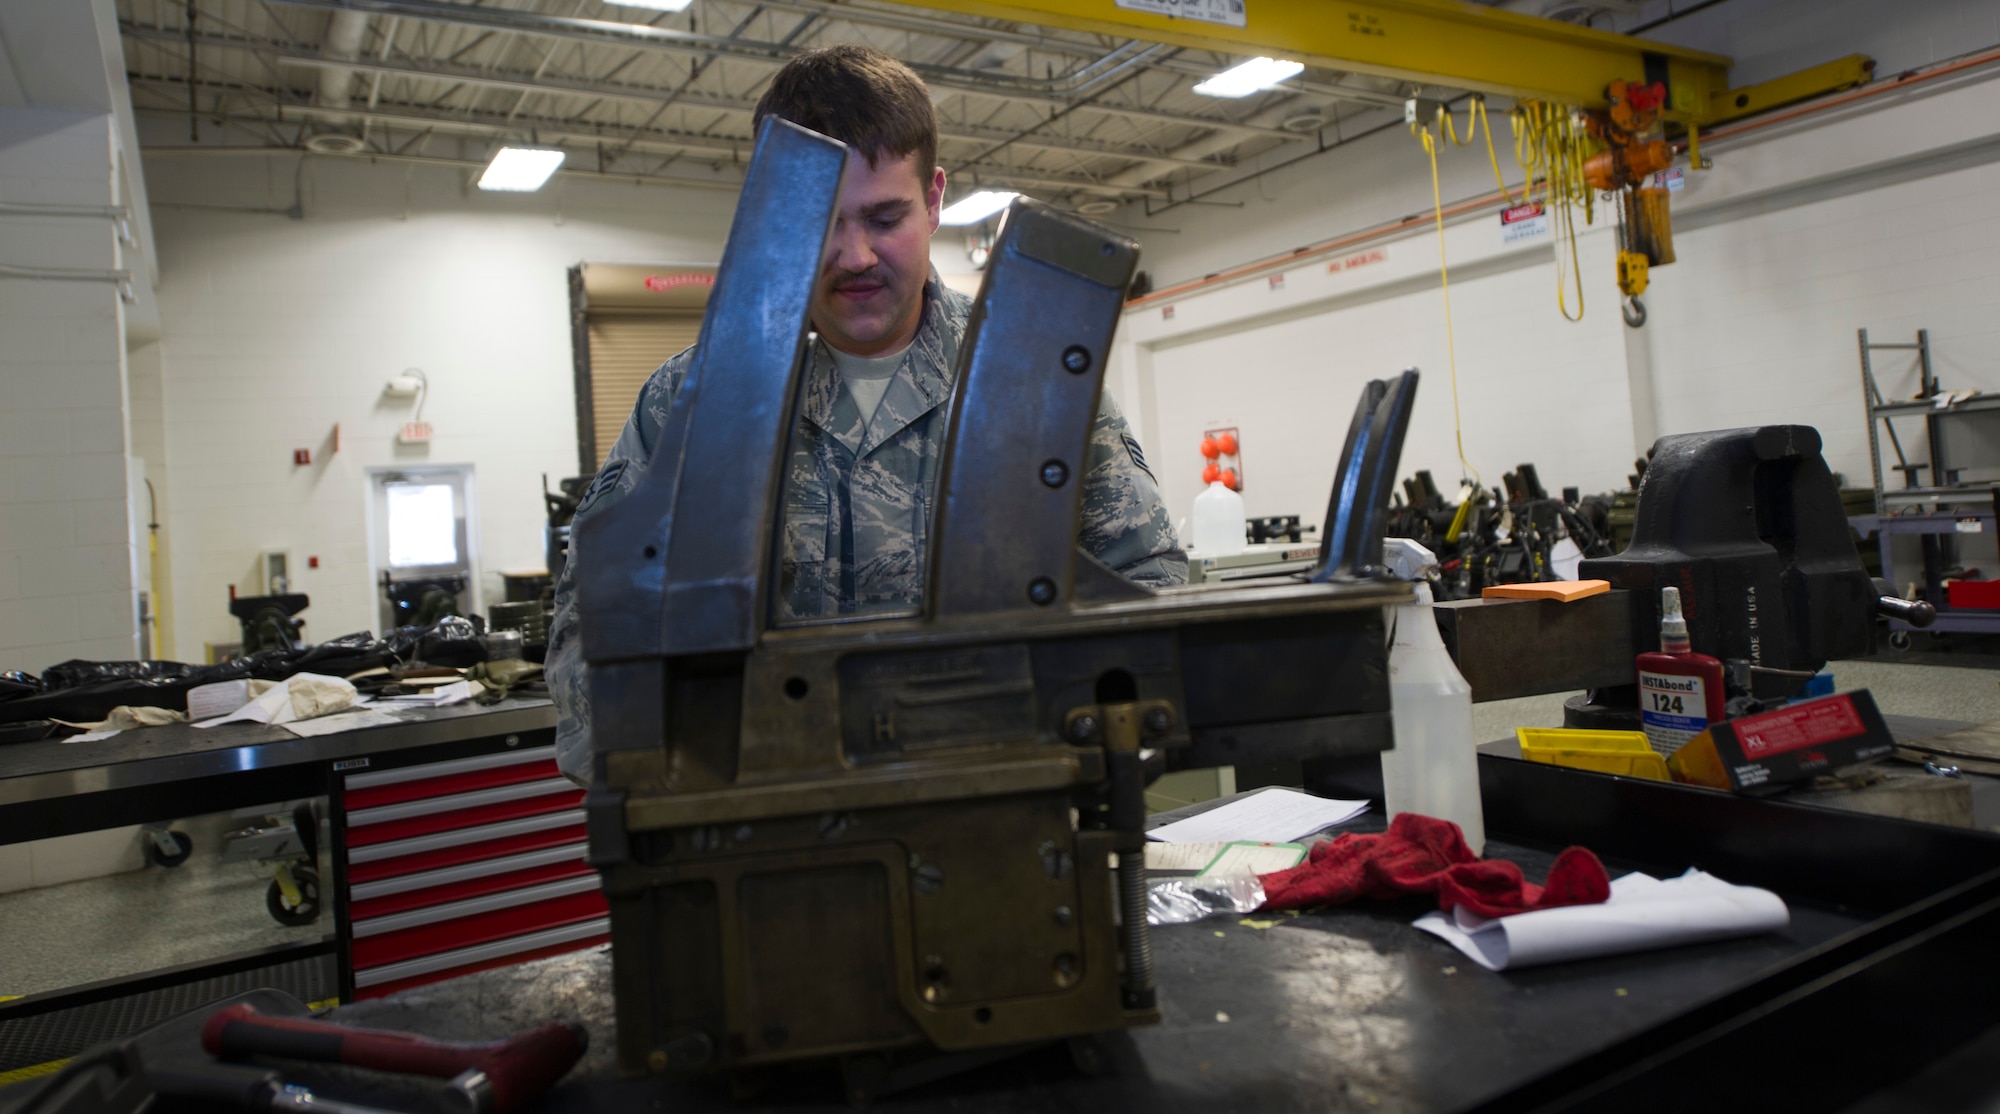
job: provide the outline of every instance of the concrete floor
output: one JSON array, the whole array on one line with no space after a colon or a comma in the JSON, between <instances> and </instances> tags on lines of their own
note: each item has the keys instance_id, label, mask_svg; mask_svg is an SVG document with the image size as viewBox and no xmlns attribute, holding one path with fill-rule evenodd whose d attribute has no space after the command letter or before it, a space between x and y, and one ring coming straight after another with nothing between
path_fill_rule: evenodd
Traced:
<instances>
[{"instance_id":1,"label":"concrete floor","mask_svg":"<svg viewBox=\"0 0 2000 1114\"><path fill-rule=\"evenodd\" d=\"M170 868L149 864L144 870L0 894L0 998L29 995L282 944L308 942L333 933L333 915L328 908L314 925L292 928L278 924L267 912L265 896L272 872L249 863L221 863L222 834L246 822L224 814L189 819L172 826L194 838L194 853L181 866Z\"/></svg>"}]
</instances>

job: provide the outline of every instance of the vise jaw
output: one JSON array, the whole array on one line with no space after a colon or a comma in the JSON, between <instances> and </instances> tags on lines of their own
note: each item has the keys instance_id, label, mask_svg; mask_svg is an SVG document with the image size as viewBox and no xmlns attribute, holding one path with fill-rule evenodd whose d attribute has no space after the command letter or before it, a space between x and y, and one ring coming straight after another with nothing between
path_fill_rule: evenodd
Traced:
<instances>
[{"instance_id":1,"label":"vise jaw","mask_svg":"<svg viewBox=\"0 0 2000 1114\"><path fill-rule=\"evenodd\" d=\"M1415 371L1365 389L1338 462L1320 566L1295 581L1210 591L1151 591L1130 583L1076 548L1083 468L1107 355L1138 252L1131 240L1035 202L1018 201L1007 216L961 347L932 516L925 603L912 615L788 624L772 619L783 457L795 417L808 304L845 162L841 144L775 119L762 128L692 365L640 486L579 526L579 609L592 703L594 782L587 800L592 851L610 901L619 1056L626 1072L741 1070L806 1058L840 1060L857 1091L911 1058L1000 1048L1147 1023L1158 1017L1146 923L1141 748L1187 765L1372 753L1390 746L1383 609L1411 596L1379 570L1382 524L1415 391Z\"/></svg>"}]
</instances>

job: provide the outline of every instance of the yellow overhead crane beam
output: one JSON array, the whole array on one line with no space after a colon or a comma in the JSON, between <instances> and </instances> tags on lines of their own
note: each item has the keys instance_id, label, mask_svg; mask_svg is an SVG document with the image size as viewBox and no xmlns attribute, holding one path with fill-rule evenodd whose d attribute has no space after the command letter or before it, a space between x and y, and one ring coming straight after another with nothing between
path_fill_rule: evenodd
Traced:
<instances>
[{"instance_id":1,"label":"yellow overhead crane beam","mask_svg":"<svg viewBox=\"0 0 2000 1114\"><path fill-rule=\"evenodd\" d=\"M1867 81L1873 60L1858 55L1744 89L1728 88L1729 57L1454 0L898 0L913 6L1236 54L1268 54L1315 66L1437 86L1587 108L1605 108L1611 81L1667 84L1667 118L1702 127ZM1163 9L1188 12L1180 17L1159 14Z\"/></svg>"}]
</instances>

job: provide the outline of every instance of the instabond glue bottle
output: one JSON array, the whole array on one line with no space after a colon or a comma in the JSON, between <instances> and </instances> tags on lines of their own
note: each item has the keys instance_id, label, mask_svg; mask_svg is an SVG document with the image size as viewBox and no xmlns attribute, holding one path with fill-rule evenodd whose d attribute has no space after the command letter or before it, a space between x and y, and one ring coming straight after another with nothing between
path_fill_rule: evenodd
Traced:
<instances>
[{"instance_id":1,"label":"instabond glue bottle","mask_svg":"<svg viewBox=\"0 0 2000 1114\"><path fill-rule=\"evenodd\" d=\"M1637 654L1636 665L1643 730L1652 749L1668 758L1686 742L1727 717L1722 663L1712 656L1693 653L1678 588L1663 588L1659 651Z\"/></svg>"}]
</instances>

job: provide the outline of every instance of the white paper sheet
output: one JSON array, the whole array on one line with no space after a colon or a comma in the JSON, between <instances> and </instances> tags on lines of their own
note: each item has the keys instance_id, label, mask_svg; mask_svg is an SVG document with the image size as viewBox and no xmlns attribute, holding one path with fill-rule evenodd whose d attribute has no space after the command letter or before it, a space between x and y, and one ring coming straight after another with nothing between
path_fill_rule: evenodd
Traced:
<instances>
[{"instance_id":1,"label":"white paper sheet","mask_svg":"<svg viewBox=\"0 0 2000 1114\"><path fill-rule=\"evenodd\" d=\"M285 723L281 725L287 731L300 737L311 737L367 728L398 725L405 721L379 711L364 708L346 711L316 718Z\"/></svg>"},{"instance_id":2,"label":"white paper sheet","mask_svg":"<svg viewBox=\"0 0 2000 1114\"><path fill-rule=\"evenodd\" d=\"M197 686L189 690L186 697L189 719L199 722L224 717L242 708L251 698L249 679L240 678Z\"/></svg>"},{"instance_id":3,"label":"white paper sheet","mask_svg":"<svg viewBox=\"0 0 2000 1114\"><path fill-rule=\"evenodd\" d=\"M1308 850L1304 845L1296 843L1258 843L1238 842L1226 845L1201 872L1203 877L1239 874L1262 875L1294 867L1304 860Z\"/></svg>"},{"instance_id":4,"label":"white paper sheet","mask_svg":"<svg viewBox=\"0 0 2000 1114\"><path fill-rule=\"evenodd\" d=\"M122 729L115 728L104 730L86 732L59 740L64 744L79 743L86 743L100 741L120 734Z\"/></svg>"},{"instance_id":5,"label":"white paper sheet","mask_svg":"<svg viewBox=\"0 0 2000 1114\"><path fill-rule=\"evenodd\" d=\"M1198 873L1228 845L1220 841L1190 843L1172 843L1150 842L1145 846L1145 866L1149 873L1167 872Z\"/></svg>"},{"instance_id":6,"label":"white paper sheet","mask_svg":"<svg viewBox=\"0 0 2000 1114\"><path fill-rule=\"evenodd\" d=\"M1295 842L1324 829L1347 821L1367 810L1367 802L1320 798L1294 790L1274 788L1246 796L1215 809L1148 831L1149 839L1167 842Z\"/></svg>"},{"instance_id":7,"label":"white paper sheet","mask_svg":"<svg viewBox=\"0 0 2000 1114\"><path fill-rule=\"evenodd\" d=\"M282 723L292 718L289 687L282 685L273 685L231 713L197 722L193 726L206 729L233 722Z\"/></svg>"},{"instance_id":8,"label":"white paper sheet","mask_svg":"<svg viewBox=\"0 0 2000 1114\"><path fill-rule=\"evenodd\" d=\"M1789 911L1780 897L1764 889L1734 885L1692 868L1685 875L1665 881L1635 872L1612 881L1610 898L1602 904L1560 907L1487 920L1461 909L1427 913L1414 926L1442 938L1491 971L1694 943L1779 930L1789 924Z\"/></svg>"},{"instance_id":9,"label":"white paper sheet","mask_svg":"<svg viewBox=\"0 0 2000 1114\"><path fill-rule=\"evenodd\" d=\"M264 682L252 682L248 689L257 694L235 712L195 723L196 728L210 728L230 722L256 722L277 726L339 711L354 705L356 694L355 687L344 679L309 673L298 673L280 683L270 683L268 688L258 689Z\"/></svg>"},{"instance_id":10,"label":"white paper sheet","mask_svg":"<svg viewBox=\"0 0 2000 1114\"><path fill-rule=\"evenodd\" d=\"M436 686L426 693L391 696L379 696L368 702L368 706L387 708L404 707L440 707L466 702L476 694L472 681L460 680Z\"/></svg>"}]
</instances>

